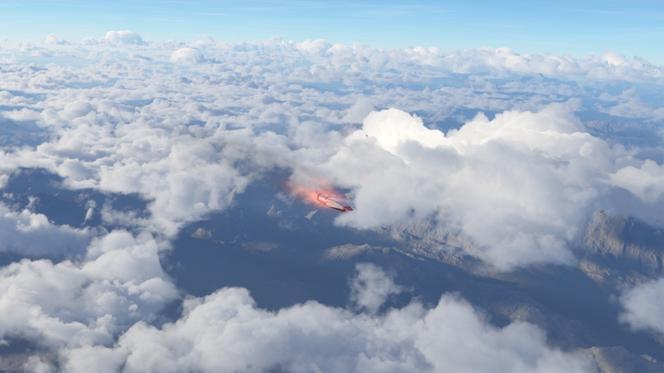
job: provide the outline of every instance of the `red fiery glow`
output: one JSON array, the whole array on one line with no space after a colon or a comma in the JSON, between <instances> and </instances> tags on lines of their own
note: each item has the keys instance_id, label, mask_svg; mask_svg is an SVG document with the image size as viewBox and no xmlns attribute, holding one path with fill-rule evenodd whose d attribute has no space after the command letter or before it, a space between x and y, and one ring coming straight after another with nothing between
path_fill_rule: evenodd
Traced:
<instances>
[{"instance_id":1,"label":"red fiery glow","mask_svg":"<svg viewBox=\"0 0 664 373\"><path fill-rule=\"evenodd\" d=\"M293 195L312 205L319 207L331 207L325 204L323 200L319 196L328 198L337 201L344 201L346 200L344 196L336 191L331 187L322 183L317 187L309 187L302 185L298 185L291 181L287 183L288 188ZM350 212L353 208L348 207Z\"/></svg>"}]
</instances>

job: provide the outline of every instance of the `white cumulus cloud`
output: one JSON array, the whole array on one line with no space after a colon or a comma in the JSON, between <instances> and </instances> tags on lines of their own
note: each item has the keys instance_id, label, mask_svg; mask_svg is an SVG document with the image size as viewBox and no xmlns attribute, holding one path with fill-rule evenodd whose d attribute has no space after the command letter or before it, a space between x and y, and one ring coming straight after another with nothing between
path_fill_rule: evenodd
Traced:
<instances>
[{"instance_id":1,"label":"white cumulus cloud","mask_svg":"<svg viewBox=\"0 0 664 373\"><path fill-rule=\"evenodd\" d=\"M45 215L32 212L26 209L19 212L12 211L0 203L0 252L11 252L23 257L29 257L76 256L83 254L87 245L91 239L92 233L86 230L78 229L67 226L59 226L51 223Z\"/></svg>"},{"instance_id":2,"label":"white cumulus cloud","mask_svg":"<svg viewBox=\"0 0 664 373\"><path fill-rule=\"evenodd\" d=\"M129 30L112 30L105 33L104 41L111 43L126 44L135 44L137 45L144 44L142 37L137 33L133 31Z\"/></svg>"},{"instance_id":3,"label":"white cumulus cloud","mask_svg":"<svg viewBox=\"0 0 664 373\"><path fill-rule=\"evenodd\" d=\"M613 184L628 190L645 202L653 203L657 201L664 192L664 165L657 164L654 160L645 160L640 167L628 166L621 169L610 175L610 179Z\"/></svg>"},{"instance_id":4,"label":"white cumulus cloud","mask_svg":"<svg viewBox=\"0 0 664 373\"><path fill-rule=\"evenodd\" d=\"M114 347L83 347L71 349L63 354L65 371L75 372L123 370L129 372L224 371L258 372L279 369L291 372L331 371L356 372L390 372L413 371L454 372L466 371L479 372L507 371L512 372L593 372L593 363L579 355L558 350L547 345L543 332L530 324L517 322L498 328L491 325L465 301L455 296L444 295L434 308L426 308L417 302L400 309L392 309L382 316L359 314L310 302L273 312L260 309L245 289L225 288L203 298L195 298L185 301L183 318L159 328L140 322L126 332ZM380 273L380 268L359 267L360 276L368 270L370 278ZM367 286L382 286L382 281L368 281Z\"/></svg>"},{"instance_id":5,"label":"white cumulus cloud","mask_svg":"<svg viewBox=\"0 0 664 373\"><path fill-rule=\"evenodd\" d=\"M205 60L200 51L196 49L187 47L177 49L172 53L170 58L171 62L176 63L199 63Z\"/></svg>"},{"instance_id":6,"label":"white cumulus cloud","mask_svg":"<svg viewBox=\"0 0 664 373\"><path fill-rule=\"evenodd\" d=\"M357 274L351 284L351 300L359 309L363 309L372 312L377 312L390 296L401 293L404 289L395 283L391 276L387 274L377 266L370 263L361 263L356 266Z\"/></svg>"},{"instance_id":7,"label":"white cumulus cloud","mask_svg":"<svg viewBox=\"0 0 664 373\"><path fill-rule=\"evenodd\" d=\"M474 244L469 253L501 269L541 262L568 263L574 261L569 247L588 215L597 204L608 187L605 181L616 166L630 157L619 147L612 147L604 141L585 132L566 106L554 105L537 112L505 112L490 120L481 114L461 127L446 134L439 130L425 128L421 119L395 109L372 113L364 120L362 129L350 134L341 148L323 166L339 183L353 189L356 207L355 211L337 218L340 223L363 228L373 228L411 220L434 219L448 232L463 232Z\"/></svg>"},{"instance_id":8,"label":"white cumulus cloud","mask_svg":"<svg viewBox=\"0 0 664 373\"><path fill-rule=\"evenodd\" d=\"M149 235L133 236L125 231L116 231L93 241L84 260L54 263L48 260L24 260L13 263L0 269L0 311L3 315L0 325L0 339L11 337L26 338L36 344L51 348L60 348L64 346L82 346L112 343L117 335L139 320L155 319L163 306L177 296L177 291L161 267L158 254L159 244Z\"/></svg>"},{"instance_id":9,"label":"white cumulus cloud","mask_svg":"<svg viewBox=\"0 0 664 373\"><path fill-rule=\"evenodd\" d=\"M664 296L664 279L655 280L643 283L628 289L621 294L620 301L623 307L623 311L620 317L623 322L635 329L649 330L664 334Z\"/></svg>"}]
</instances>

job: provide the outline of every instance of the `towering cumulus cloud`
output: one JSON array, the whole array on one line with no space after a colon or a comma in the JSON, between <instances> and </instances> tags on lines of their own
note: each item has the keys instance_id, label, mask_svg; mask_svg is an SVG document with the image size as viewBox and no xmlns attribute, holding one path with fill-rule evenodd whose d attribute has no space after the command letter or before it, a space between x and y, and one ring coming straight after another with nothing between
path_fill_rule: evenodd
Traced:
<instances>
[{"instance_id":1,"label":"towering cumulus cloud","mask_svg":"<svg viewBox=\"0 0 664 373\"><path fill-rule=\"evenodd\" d=\"M571 263L573 259L569 246L579 232L579 228L607 190L610 173L631 158L621 147L612 147L604 141L585 132L566 105L553 105L536 112L504 112L490 121L483 114L446 135L440 130L426 128L420 118L395 109L370 113L364 121L362 129L348 136L343 145L325 166L343 184L355 191L356 212L338 218L341 223L367 228L413 220L434 219L449 232L460 232L472 241L470 254L503 269L535 263ZM626 170L621 168L618 175Z\"/></svg>"}]
</instances>

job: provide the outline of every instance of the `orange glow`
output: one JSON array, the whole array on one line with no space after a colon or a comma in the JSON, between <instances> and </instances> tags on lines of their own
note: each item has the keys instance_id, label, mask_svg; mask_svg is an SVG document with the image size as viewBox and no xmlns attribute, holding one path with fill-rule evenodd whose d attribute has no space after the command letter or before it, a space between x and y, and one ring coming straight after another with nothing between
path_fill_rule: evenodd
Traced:
<instances>
[{"instance_id":1,"label":"orange glow","mask_svg":"<svg viewBox=\"0 0 664 373\"><path fill-rule=\"evenodd\" d=\"M337 192L327 183L322 182L316 187L309 187L302 185L295 184L293 181L288 181L287 186L291 194L312 205L319 207L329 207L319 200L318 196L319 194L335 199L343 201L346 198Z\"/></svg>"}]
</instances>

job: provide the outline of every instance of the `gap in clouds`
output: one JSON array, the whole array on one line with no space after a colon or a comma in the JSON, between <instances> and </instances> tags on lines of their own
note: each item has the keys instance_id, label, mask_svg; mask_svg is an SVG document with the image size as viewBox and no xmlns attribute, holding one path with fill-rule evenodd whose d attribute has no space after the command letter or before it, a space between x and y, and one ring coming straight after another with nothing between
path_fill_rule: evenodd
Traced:
<instances>
[{"instance_id":1,"label":"gap in clouds","mask_svg":"<svg viewBox=\"0 0 664 373\"><path fill-rule=\"evenodd\" d=\"M504 326L516 317L534 324L547 331L548 340L552 345L567 349L601 346L627 345L632 353L664 358L652 337L644 332L631 333L625 330L619 320L620 305L615 303L613 290L589 279L579 268L560 266L539 266L492 276L473 274L458 267L417 253L409 244L382 234L333 225L333 219L339 214L324 209L307 219L313 208L285 194L279 175L255 180L230 208L184 227L173 243L173 249L164 256L162 263L179 288L195 296L206 296L223 287L241 287L249 290L258 307L273 311L300 305L313 300L331 307L348 307L350 293L347 285L357 263L364 262L373 263L394 274L396 281L406 290L386 303L391 307L400 307L413 298L427 305L434 305L442 293L456 293L486 312L492 325Z\"/></svg>"},{"instance_id":2,"label":"gap in clouds","mask_svg":"<svg viewBox=\"0 0 664 373\"><path fill-rule=\"evenodd\" d=\"M76 227L95 227L100 226L109 230L120 227L111 222L103 221L103 211L110 212L126 213L141 219L148 219L147 202L135 194L106 193L93 189L80 189L72 190L63 185L63 178L44 169L21 168L11 174L0 196L0 202L13 207L18 210L28 207L34 212L46 215L55 224Z\"/></svg>"}]
</instances>

